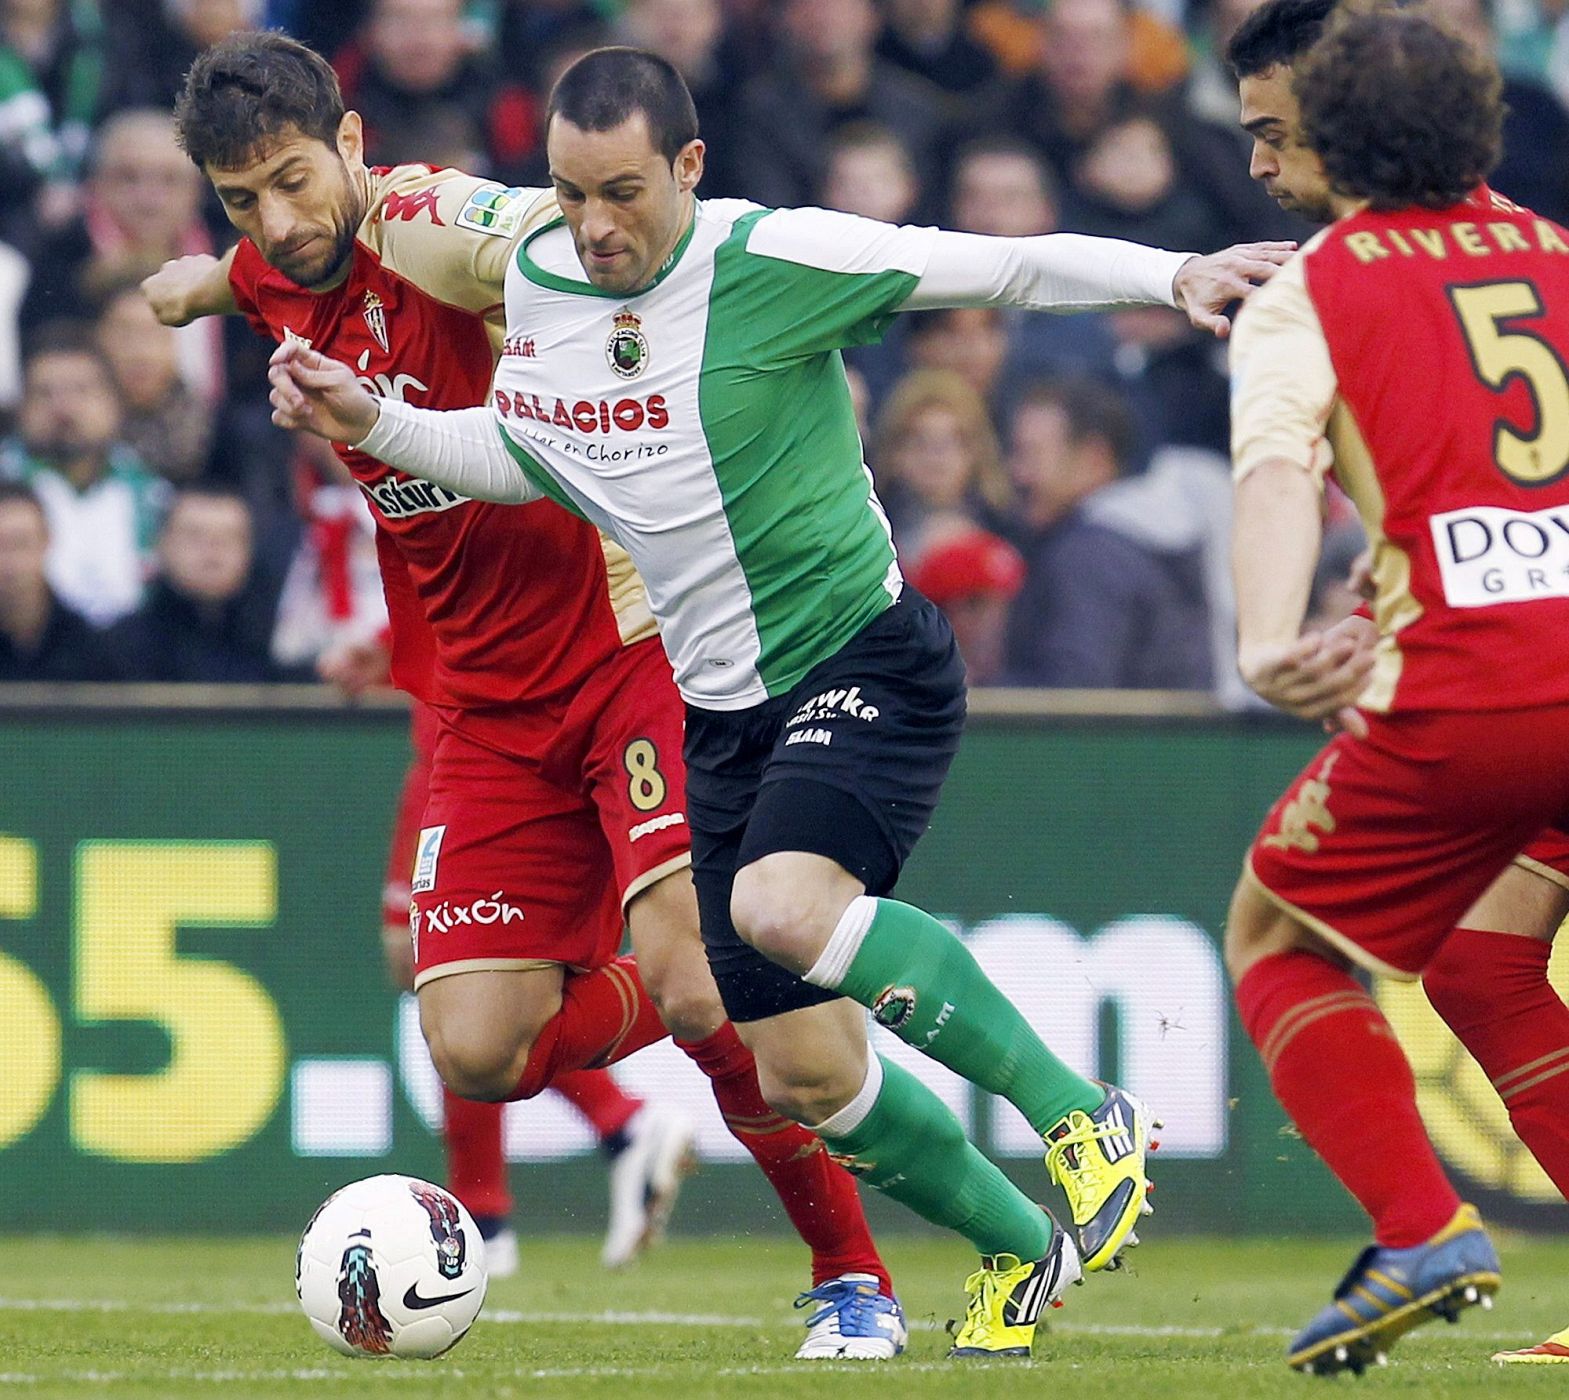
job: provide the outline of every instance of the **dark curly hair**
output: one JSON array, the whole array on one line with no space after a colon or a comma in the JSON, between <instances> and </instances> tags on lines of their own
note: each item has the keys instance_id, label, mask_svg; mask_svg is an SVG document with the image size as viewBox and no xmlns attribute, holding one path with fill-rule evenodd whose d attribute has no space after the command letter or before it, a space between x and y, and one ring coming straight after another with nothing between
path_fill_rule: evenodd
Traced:
<instances>
[{"instance_id":1,"label":"dark curly hair","mask_svg":"<svg viewBox=\"0 0 1569 1400\"><path fill-rule=\"evenodd\" d=\"M1407 207L1444 208L1459 202L1487 177L1500 158L1502 119L1501 80L1496 64L1449 31L1413 10L1382 9L1359 14L1347 12L1294 67L1293 88L1300 104L1303 140L1318 154L1336 192L1368 200L1375 210Z\"/></svg>"},{"instance_id":2,"label":"dark curly hair","mask_svg":"<svg viewBox=\"0 0 1569 1400\"><path fill-rule=\"evenodd\" d=\"M313 50L278 32L242 31L229 35L203 52L192 65L175 108L176 134L181 146L200 169L237 170L253 162L274 139L292 130L333 146L345 111L340 85L330 64Z\"/></svg>"}]
</instances>

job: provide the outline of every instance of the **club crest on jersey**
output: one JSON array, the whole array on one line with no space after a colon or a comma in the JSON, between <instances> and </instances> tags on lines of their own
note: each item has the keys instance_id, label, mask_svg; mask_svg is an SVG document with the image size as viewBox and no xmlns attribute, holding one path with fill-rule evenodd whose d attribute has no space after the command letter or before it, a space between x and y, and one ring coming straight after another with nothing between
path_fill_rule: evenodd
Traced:
<instances>
[{"instance_id":1,"label":"club crest on jersey","mask_svg":"<svg viewBox=\"0 0 1569 1400\"><path fill-rule=\"evenodd\" d=\"M383 353L389 353L389 343L384 301L374 290L367 289L364 294L364 318L370 331Z\"/></svg>"},{"instance_id":2,"label":"club crest on jersey","mask_svg":"<svg viewBox=\"0 0 1569 1400\"><path fill-rule=\"evenodd\" d=\"M649 348L647 340L641 329L641 318L629 310L624 310L616 315L613 329L606 345L607 360L614 373L624 379L631 379L640 375L645 368L649 357Z\"/></svg>"}]
</instances>

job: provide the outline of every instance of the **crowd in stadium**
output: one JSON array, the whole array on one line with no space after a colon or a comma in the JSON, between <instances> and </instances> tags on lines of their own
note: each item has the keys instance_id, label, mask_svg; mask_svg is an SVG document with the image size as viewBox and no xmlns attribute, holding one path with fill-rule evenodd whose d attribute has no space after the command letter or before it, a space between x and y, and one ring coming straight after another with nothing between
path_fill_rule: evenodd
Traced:
<instances>
[{"instance_id":1,"label":"crowd in stadium","mask_svg":"<svg viewBox=\"0 0 1569 1400\"><path fill-rule=\"evenodd\" d=\"M1011 0L81 0L0 0L0 672L0 680L307 681L329 647L378 634L385 622L368 508L329 449L271 426L264 369L271 347L238 318L172 330L157 323L138 286L169 257L222 250L234 237L207 182L177 146L168 112L199 50L237 27L281 27L330 57L367 130L370 160L457 166L513 184L548 184L539 121L553 77L582 51L611 41L646 46L671 60L691 85L710 154L700 192L1004 235L1078 231L1203 252L1240 240L1309 236L1251 180L1232 79L1219 55L1251 1ZM991 309L926 312L902 318L883 342L846 353L868 455L910 579L954 620L974 684L1210 690L1236 696L1225 538L1230 518L1225 350L1173 310L1061 317ZM1507 68L1505 157L1492 185L1556 221L1569 219L1569 21L1564 0L1425 0ZM1319 609L1344 610L1340 580L1361 542L1352 511L1333 496Z\"/></svg>"}]
</instances>

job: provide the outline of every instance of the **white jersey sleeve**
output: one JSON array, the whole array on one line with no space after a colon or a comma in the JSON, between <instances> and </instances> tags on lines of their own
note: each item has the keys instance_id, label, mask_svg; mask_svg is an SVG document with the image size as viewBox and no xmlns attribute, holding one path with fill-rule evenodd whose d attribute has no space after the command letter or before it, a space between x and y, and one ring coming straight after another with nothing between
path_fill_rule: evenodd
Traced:
<instances>
[{"instance_id":1,"label":"white jersey sleeve","mask_svg":"<svg viewBox=\"0 0 1569 1400\"><path fill-rule=\"evenodd\" d=\"M418 408L395 399L379 399L380 413L370 433L353 447L390 465L464 496L507 503L524 503L542 498L542 491L523 473L502 439L503 429L492 406L484 405L468 409L444 411Z\"/></svg>"},{"instance_id":2,"label":"white jersey sleeve","mask_svg":"<svg viewBox=\"0 0 1569 1400\"><path fill-rule=\"evenodd\" d=\"M1022 238L1010 238L937 230L930 242L925 267L914 290L901 308L913 310L957 306L1011 305L1037 310L1065 313L1138 305L1176 306L1173 285L1176 274L1194 254L1170 252L1120 240L1065 233Z\"/></svg>"}]
</instances>

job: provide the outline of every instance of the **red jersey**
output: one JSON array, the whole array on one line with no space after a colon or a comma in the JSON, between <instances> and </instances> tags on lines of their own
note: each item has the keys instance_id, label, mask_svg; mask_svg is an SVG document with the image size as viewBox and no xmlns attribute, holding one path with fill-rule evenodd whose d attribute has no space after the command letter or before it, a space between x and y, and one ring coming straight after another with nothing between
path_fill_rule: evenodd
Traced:
<instances>
[{"instance_id":1,"label":"red jersey","mask_svg":"<svg viewBox=\"0 0 1569 1400\"><path fill-rule=\"evenodd\" d=\"M526 706L568 694L621 646L655 634L641 583L623 552L587 523L546 501L520 506L475 501L409 476L349 447L335 449L371 502L391 626L393 682L418 698L448 707ZM370 392L435 409L463 409L485 403L504 336L503 281L512 250L535 207L554 210L544 191L509 189L453 171L409 165L368 171L368 202L345 281L325 292L303 289L266 263L249 239L239 243L229 279L238 305L256 329L280 341L291 336L354 368Z\"/></svg>"},{"instance_id":2,"label":"red jersey","mask_svg":"<svg viewBox=\"0 0 1569 1400\"><path fill-rule=\"evenodd\" d=\"M1266 459L1283 458L1319 473L1329 467L1357 505L1374 552L1375 618L1382 632L1373 679L1361 704L1372 710L1492 710L1569 703L1569 232L1483 189L1462 204L1443 210L1363 211L1340 220L1318 236L1243 308L1234 345L1233 454L1239 476Z\"/></svg>"}]
</instances>

